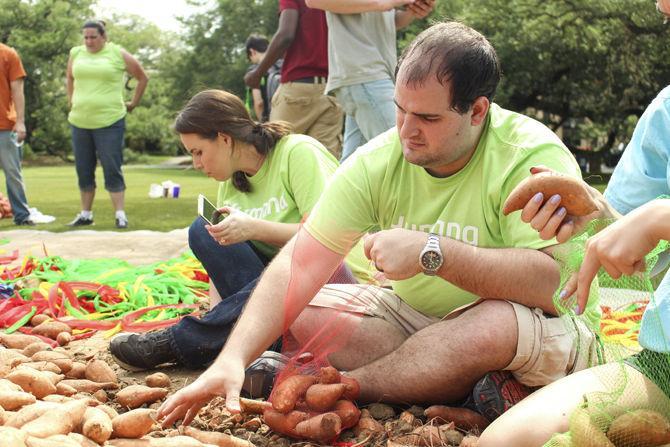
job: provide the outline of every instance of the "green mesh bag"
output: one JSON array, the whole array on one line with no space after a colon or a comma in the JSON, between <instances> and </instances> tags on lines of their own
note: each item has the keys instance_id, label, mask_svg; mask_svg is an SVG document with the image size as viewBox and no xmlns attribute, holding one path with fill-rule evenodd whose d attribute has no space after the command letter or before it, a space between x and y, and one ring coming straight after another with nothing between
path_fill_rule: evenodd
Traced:
<instances>
[{"instance_id":1,"label":"green mesh bag","mask_svg":"<svg viewBox=\"0 0 670 447\"><path fill-rule=\"evenodd\" d=\"M576 302L574 297L565 301L559 299L560 287L554 298L554 303L568 326L580 321L595 330L597 340L588 366L598 366L591 370L602 385L601 391L584 394L581 405L569 416L569 432L555 434L543 447L650 447L670 445L670 354L659 353L642 349L638 342L642 314L649 303L655 303L654 288L664 273L654 276L650 275L661 253L668 250L668 243L663 241L646 258L647 271L615 280L601 269L590 290L589 305L582 315L576 315L574 309ZM586 239L608 225L610 221L597 221L592 223L583 234L563 245L556 257L561 265L561 286L578 270L583 260ZM654 346L667 346L668 337L661 331L655 331Z\"/></svg>"}]
</instances>

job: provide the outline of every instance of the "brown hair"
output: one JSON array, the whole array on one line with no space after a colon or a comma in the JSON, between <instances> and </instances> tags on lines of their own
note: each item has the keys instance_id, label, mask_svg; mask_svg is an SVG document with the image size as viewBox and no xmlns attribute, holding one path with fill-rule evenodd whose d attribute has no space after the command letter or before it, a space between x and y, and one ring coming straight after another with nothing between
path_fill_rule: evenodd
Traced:
<instances>
[{"instance_id":1,"label":"brown hair","mask_svg":"<svg viewBox=\"0 0 670 447\"><path fill-rule=\"evenodd\" d=\"M83 26L82 25L82 30L88 28L93 28L97 30L100 36L105 37L106 37L106 23L102 20L88 20L90 21L85 22Z\"/></svg>"},{"instance_id":2,"label":"brown hair","mask_svg":"<svg viewBox=\"0 0 670 447\"><path fill-rule=\"evenodd\" d=\"M421 85L430 76L435 76L440 84L447 86L449 82L452 101L451 108L461 114L469 111L477 97L483 96L492 100L501 77L501 70L498 58L494 48L484 36L475 30L459 22L452 21L435 24L418 35L402 54L397 65L396 76L402 68L404 83Z\"/></svg>"},{"instance_id":3,"label":"brown hair","mask_svg":"<svg viewBox=\"0 0 670 447\"><path fill-rule=\"evenodd\" d=\"M215 140L219 133L224 133L232 137L234 141L239 141L253 145L257 152L262 155L268 154L280 139L291 132L290 124L282 121L260 123L252 120L242 101L236 96L226 91L220 90L205 90L192 97L183 109L179 112L175 121L174 128L180 134L196 134L205 139ZM243 192L251 192L251 187L245 173L238 171L232 175L232 181L235 188Z\"/></svg>"}]
</instances>

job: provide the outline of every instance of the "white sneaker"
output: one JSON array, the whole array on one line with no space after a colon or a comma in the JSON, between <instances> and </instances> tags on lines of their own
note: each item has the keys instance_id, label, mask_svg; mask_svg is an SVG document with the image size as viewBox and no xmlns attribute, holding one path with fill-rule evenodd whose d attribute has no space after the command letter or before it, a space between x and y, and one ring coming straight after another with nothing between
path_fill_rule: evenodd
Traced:
<instances>
[{"instance_id":1,"label":"white sneaker","mask_svg":"<svg viewBox=\"0 0 670 447\"><path fill-rule=\"evenodd\" d=\"M38 224L50 223L56 220L55 216L46 215L42 214L37 208L29 208L30 213L29 218L31 220L35 223Z\"/></svg>"}]
</instances>

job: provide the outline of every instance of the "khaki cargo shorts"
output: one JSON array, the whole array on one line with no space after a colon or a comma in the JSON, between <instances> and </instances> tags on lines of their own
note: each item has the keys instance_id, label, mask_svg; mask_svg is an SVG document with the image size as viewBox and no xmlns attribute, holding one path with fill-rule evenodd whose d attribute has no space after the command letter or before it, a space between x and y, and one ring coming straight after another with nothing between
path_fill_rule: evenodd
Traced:
<instances>
[{"instance_id":1,"label":"khaki cargo shorts","mask_svg":"<svg viewBox=\"0 0 670 447\"><path fill-rule=\"evenodd\" d=\"M572 373L596 365L598 356L597 348L598 343L594 334L581 320L568 317L556 317L548 316L539 309L532 309L522 305L507 301L513 306L518 324L518 340L516 356L504 370L510 370L521 383L532 387L545 385ZM392 290L372 285L356 284L332 284L324 286L311 302L309 306L332 308L376 318L381 318L400 330L408 337L424 328L442 319L422 314L400 299ZM452 319L468 310L461 308L446 316L442 320Z\"/></svg>"}]
</instances>

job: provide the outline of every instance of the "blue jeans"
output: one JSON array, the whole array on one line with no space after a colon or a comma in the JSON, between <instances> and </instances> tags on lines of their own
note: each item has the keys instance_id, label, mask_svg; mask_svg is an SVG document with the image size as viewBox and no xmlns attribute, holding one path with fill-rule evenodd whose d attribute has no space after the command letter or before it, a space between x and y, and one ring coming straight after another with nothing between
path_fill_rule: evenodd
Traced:
<instances>
[{"instance_id":1,"label":"blue jeans","mask_svg":"<svg viewBox=\"0 0 670 447\"><path fill-rule=\"evenodd\" d=\"M28 219L30 214L27 201L22 175L21 168L22 150L10 137L11 131L2 130L0 133L0 164L5 174L7 194L14 217L14 222L18 224Z\"/></svg>"},{"instance_id":2,"label":"blue jeans","mask_svg":"<svg viewBox=\"0 0 670 447\"><path fill-rule=\"evenodd\" d=\"M341 87L334 91L336 98L346 113L343 148L340 162L342 162L358 148L371 139L389 129L395 125L396 109L394 102L394 85L391 79L383 79L354 85Z\"/></svg>"},{"instance_id":3,"label":"blue jeans","mask_svg":"<svg viewBox=\"0 0 670 447\"><path fill-rule=\"evenodd\" d=\"M178 362L189 368L201 368L212 362L220 352L252 291L269 260L249 242L223 246L213 239L204 227L205 221L199 217L189 227L189 245L194 254L201 262L223 300L201 317L185 317L178 323L168 329L171 347L177 358Z\"/></svg>"},{"instance_id":4,"label":"blue jeans","mask_svg":"<svg viewBox=\"0 0 670 447\"><path fill-rule=\"evenodd\" d=\"M125 125L125 117L107 127L96 129L85 129L70 125L71 129L72 142L79 189L83 191L92 191L96 188L95 173L97 159L99 159L103 169L106 190L113 193L124 191L126 188L122 172Z\"/></svg>"}]
</instances>

